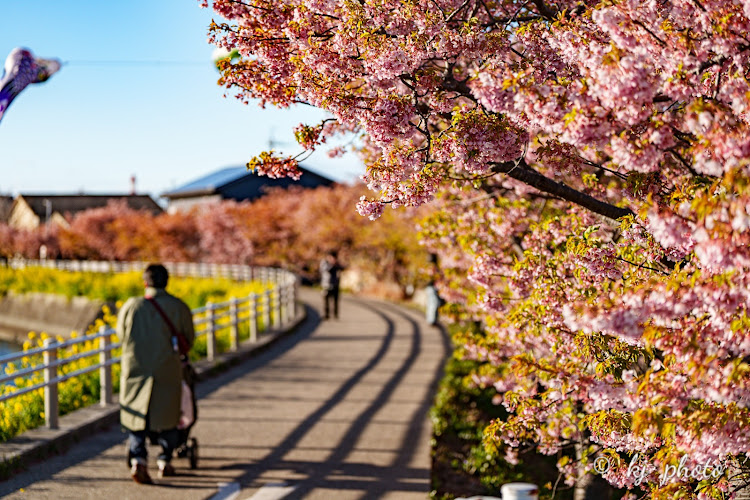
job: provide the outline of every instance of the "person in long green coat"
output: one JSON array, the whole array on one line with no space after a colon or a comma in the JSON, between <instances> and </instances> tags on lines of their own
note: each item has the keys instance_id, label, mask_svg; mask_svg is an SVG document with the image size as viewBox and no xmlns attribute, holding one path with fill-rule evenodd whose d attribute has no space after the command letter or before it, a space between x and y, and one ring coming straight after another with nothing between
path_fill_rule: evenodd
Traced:
<instances>
[{"instance_id":1,"label":"person in long green coat","mask_svg":"<svg viewBox=\"0 0 750 500\"><path fill-rule=\"evenodd\" d=\"M144 272L145 293L143 297L130 297L118 312L117 333L122 342L120 391L120 423L129 433L129 455L133 479L140 483L152 483L147 468L146 437L154 437L163 449L157 460L160 477L174 474L174 470L170 463L174 449L179 443L179 434L177 427L180 416L182 381L182 364L173 339L172 330L157 308L147 298L152 297L172 323L175 329L184 336L189 346L195 338L191 309L181 300L165 291L169 275L164 265L150 264Z\"/></svg>"}]
</instances>

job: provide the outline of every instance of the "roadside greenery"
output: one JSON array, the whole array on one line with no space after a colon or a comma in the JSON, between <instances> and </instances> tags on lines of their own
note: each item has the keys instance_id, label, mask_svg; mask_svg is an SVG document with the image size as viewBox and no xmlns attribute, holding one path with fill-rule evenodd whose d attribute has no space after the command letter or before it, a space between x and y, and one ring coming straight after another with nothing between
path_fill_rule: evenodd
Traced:
<instances>
[{"instance_id":1,"label":"roadside greenery","mask_svg":"<svg viewBox=\"0 0 750 500\"><path fill-rule=\"evenodd\" d=\"M433 428L431 481L432 487L430 498L438 500L451 500L457 497L467 497L477 495L490 495L499 497L501 485L511 482L528 482L540 485L540 499L550 499L558 476L554 460L532 452L516 457L503 457L492 451L488 451L483 442L485 429L494 419L505 420L508 414L502 404L497 404L497 391L492 387L483 387L473 375L482 371L482 362L463 358L463 353L457 348L445 364L443 378L440 383L431 414ZM460 340L468 327L455 326L450 330L454 346L461 346ZM565 500L572 497L569 487L564 491L558 487L554 499ZM505 459L517 461L515 465Z\"/></svg>"}]
</instances>

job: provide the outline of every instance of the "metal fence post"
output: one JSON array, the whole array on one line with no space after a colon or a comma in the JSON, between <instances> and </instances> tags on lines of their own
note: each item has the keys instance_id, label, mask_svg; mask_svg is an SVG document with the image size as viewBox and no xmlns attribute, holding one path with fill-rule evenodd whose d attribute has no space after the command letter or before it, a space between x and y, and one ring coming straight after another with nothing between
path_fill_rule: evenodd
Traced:
<instances>
[{"instance_id":1,"label":"metal fence post","mask_svg":"<svg viewBox=\"0 0 750 500\"><path fill-rule=\"evenodd\" d=\"M287 287L284 285L278 285L279 289L280 316L280 322L283 327L288 323L287 292Z\"/></svg>"},{"instance_id":2,"label":"metal fence post","mask_svg":"<svg viewBox=\"0 0 750 500\"><path fill-rule=\"evenodd\" d=\"M106 406L112 403L113 386L112 381L112 367L108 363L111 358L110 343L110 336L107 332L107 327L104 325L100 327L100 333L102 336L99 343L101 351L99 354L99 362L101 366L99 370L100 380L100 406Z\"/></svg>"},{"instance_id":3,"label":"metal fence post","mask_svg":"<svg viewBox=\"0 0 750 500\"><path fill-rule=\"evenodd\" d=\"M44 409L46 426L51 429L58 429L58 424L59 405L58 402L58 386L55 380L57 377L57 367L56 363L57 357L57 343L55 339L49 338L44 340L45 350L43 354L44 370L44 380L45 384L44 391Z\"/></svg>"},{"instance_id":4,"label":"metal fence post","mask_svg":"<svg viewBox=\"0 0 750 500\"><path fill-rule=\"evenodd\" d=\"M257 342L257 334L258 330L257 323L257 310L258 304L257 295L253 293L248 297L249 303L249 338L251 342Z\"/></svg>"},{"instance_id":5,"label":"metal fence post","mask_svg":"<svg viewBox=\"0 0 750 500\"><path fill-rule=\"evenodd\" d=\"M271 291L271 296L273 300L273 312L272 314L273 328L276 329L280 328L281 322L281 289L277 281L274 285Z\"/></svg>"},{"instance_id":6,"label":"metal fence post","mask_svg":"<svg viewBox=\"0 0 750 500\"><path fill-rule=\"evenodd\" d=\"M294 289L294 283L288 282L286 286L287 294L287 298L286 296L287 302L286 306L287 316L287 324L294 320L295 314Z\"/></svg>"},{"instance_id":7,"label":"metal fence post","mask_svg":"<svg viewBox=\"0 0 750 500\"><path fill-rule=\"evenodd\" d=\"M292 305L293 317L297 318L298 298L298 284L299 282L297 277L294 277L294 280L291 285L292 287Z\"/></svg>"},{"instance_id":8,"label":"metal fence post","mask_svg":"<svg viewBox=\"0 0 750 500\"><path fill-rule=\"evenodd\" d=\"M289 283L285 283L283 288L285 292L284 296L285 324L289 324L293 318L290 307L291 303L290 298L292 295L292 291L290 287L289 288Z\"/></svg>"},{"instance_id":9,"label":"metal fence post","mask_svg":"<svg viewBox=\"0 0 750 500\"><path fill-rule=\"evenodd\" d=\"M271 324L270 326L271 320L271 289L266 289L263 295L263 316L264 326L265 330L270 330Z\"/></svg>"},{"instance_id":10,"label":"metal fence post","mask_svg":"<svg viewBox=\"0 0 750 500\"><path fill-rule=\"evenodd\" d=\"M237 351L239 347L238 334L238 326L239 322L238 313L238 298L232 297L230 301L230 317L231 321L230 332L230 347L232 351Z\"/></svg>"},{"instance_id":11,"label":"metal fence post","mask_svg":"<svg viewBox=\"0 0 750 500\"><path fill-rule=\"evenodd\" d=\"M211 361L215 360L216 348L216 340L215 336L216 328L216 324L214 304L208 301L207 306L208 319L209 319L206 335L207 337L207 359Z\"/></svg>"}]
</instances>

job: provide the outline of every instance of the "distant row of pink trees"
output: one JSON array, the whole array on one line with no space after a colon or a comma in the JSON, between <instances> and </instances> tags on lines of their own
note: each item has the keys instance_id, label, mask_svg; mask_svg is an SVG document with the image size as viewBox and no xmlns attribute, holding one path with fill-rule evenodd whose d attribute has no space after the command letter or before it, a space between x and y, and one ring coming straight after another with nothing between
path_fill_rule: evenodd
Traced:
<instances>
[{"instance_id":1,"label":"distant row of pink trees","mask_svg":"<svg viewBox=\"0 0 750 500\"><path fill-rule=\"evenodd\" d=\"M38 258L43 244L47 258L132 261L179 261L245 264L286 267L314 279L321 255L330 250L339 250L344 261L378 279L398 283L402 288L421 283L428 261L427 253L417 243L416 214L388 213L381 224L373 224L358 215L353 207L364 192L364 187L339 185L311 190L296 189L275 191L254 202L225 201L204 206L189 212L157 215L129 208L126 204L114 202L105 207L85 211L69 218L67 228L56 225L29 230L15 229L0 223L0 257Z\"/></svg>"}]
</instances>

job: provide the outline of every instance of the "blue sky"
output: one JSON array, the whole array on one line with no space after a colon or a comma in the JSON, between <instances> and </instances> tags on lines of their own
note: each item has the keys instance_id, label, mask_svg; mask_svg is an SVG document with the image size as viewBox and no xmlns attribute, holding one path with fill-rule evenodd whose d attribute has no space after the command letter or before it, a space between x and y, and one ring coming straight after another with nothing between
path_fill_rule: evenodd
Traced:
<instances>
[{"instance_id":1,"label":"blue sky","mask_svg":"<svg viewBox=\"0 0 750 500\"><path fill-rule=\"evenodd\" d=\"M214 47L207 43L207 27L215 13L191 0L130 0L126 1L72 0L3 1L0 22L0 62L17 46L27 47L38 57L56 57L66 64L47 82L29 86L13 102L0 123L0 194L37 193L128 193L131 174L136 176L138 192L156 195L225 166L243 165L254 155L268 148L269 137L287 145L275 149L297 153L291 128L300 122L315 123L325 116L321 111L305 107L283 110L244 105L225 94L216 83L219 75L210 62ZM317 152L306 164L336 180L352 180L365 169L353 154L339 160L332 160Z\"/></svg>"}]
</instances>

